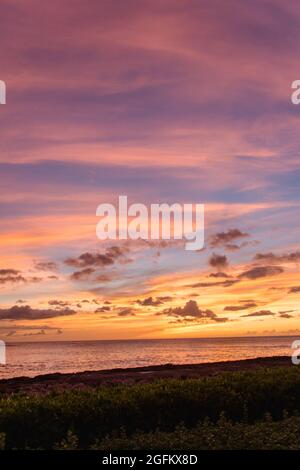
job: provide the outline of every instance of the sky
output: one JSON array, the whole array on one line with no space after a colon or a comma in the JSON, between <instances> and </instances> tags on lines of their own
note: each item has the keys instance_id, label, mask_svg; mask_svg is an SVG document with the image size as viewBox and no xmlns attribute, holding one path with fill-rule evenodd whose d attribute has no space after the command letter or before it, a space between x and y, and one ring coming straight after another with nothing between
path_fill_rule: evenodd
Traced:
<instances>
[{"instance_id":1,"label":"sky","mask_svg":"<svg viewBox=\"0 0 300 470\"><path fill-rule=\"evenodd\" d=\"M0 8L0 77L7 85L7 105L0 105L0 338L6 341L51 341L68 340L280 335L300 333L299 225L300 175L299 140L300 107L291 104L291 83L300 77L297 45L300 40L300 8L297 0L255 0L251 2L232 0L113 0L53 0L49 2L34 0L2 0ZM179 241L100 241L96 236L96 208L101 203L116 204L119 196L126 194L130 203L205 203L205 245L203 250L188 252Z\"/></svg>"}]
</instances>

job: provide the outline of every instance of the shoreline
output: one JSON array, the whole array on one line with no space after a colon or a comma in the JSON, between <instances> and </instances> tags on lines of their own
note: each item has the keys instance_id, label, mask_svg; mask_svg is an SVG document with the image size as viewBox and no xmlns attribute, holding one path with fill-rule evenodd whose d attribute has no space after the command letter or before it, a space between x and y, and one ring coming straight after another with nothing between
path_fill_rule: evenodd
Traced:
<instances>
[{"instance_id":1,"label":"shoreline","mask_svg":"<svg viewBox=\"0 0 300 470\"><path fill-rule=\"evenodd\" d=\"M7 394L19 392L34 393L49 392L53 390L64 390L78 388L82 389L87 388L95 388L101 386L114 386L120 384L131 385L139 383L148 383L160 379L179 379L198 378L208 376L213 376L225 372L233 372L253 370L264 367L289 367L293 365L290 356L272 356L270 357L261 357L249 359L193 364L165 364L141 367L129 368L121 368L68 373L54 373L29 377L22 376L10 378L0 379L0 394Z\"/></svg>"}]
</instances>

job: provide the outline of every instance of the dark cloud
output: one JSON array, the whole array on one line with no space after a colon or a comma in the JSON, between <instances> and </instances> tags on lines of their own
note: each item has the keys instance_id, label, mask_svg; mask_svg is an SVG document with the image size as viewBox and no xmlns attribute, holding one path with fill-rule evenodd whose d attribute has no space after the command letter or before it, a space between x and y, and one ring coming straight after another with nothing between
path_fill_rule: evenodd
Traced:
<instances>
[{"instance_id":1,"label":"dark cloud","mask_svg":"<svg viewBox=\"0 0 300 470\"><path fill-rule=\"evenodd\" d=\"M122 308L118 310L117 315L121 317L128 316L134 316L135 314L135 310L129 307L124 307L126 308Z\"/></svg>"},{"instance_id":2,"label":"dark cloud","mask_svg":"<svg viewBox=\"0 0 300 470\"><path fill-rule=\"evenodd\" d=\"M254 258L255 261L257 261L270 264L285 263L299 263L300 261L300 251L297 251L286 254L277 255L271 252L267 253L257 253Z\"/></svg>"},{"instance_id":3,"label":"dark cloud","mask_svg":"<svg viewBox=\"0 0 300 470\"><path fill-rule=\"evenodd\" d=\"M248 309L257 307L257 304L254 302L250 302L242 305L238 305L226 306L224 309L224 311L239 311L246 310Z\"/></svg>"},{"instance_id":4,"label":"dark cloud","mask_svg":"<svg viewBox=\"0 0 300 470\"><path fill-rule=\"evenodd\" d=\"M89 279L95 272L95 269L93 268L84 268L86 269L81 269L83 270L73 272L71 276L70 277L71 280L80 281L85 281Z\"/></svg>"},{"instance_id":5,"label":"dark cloud","mask_svg":"<svg viewBox=\"0 0 300 470\"><path fill-rule=\"evenodd\" d=\"M275 313L269 310L261 310L259 311L258 311L244 315L242 316L245 317L253 317L270 316L274 316L275 314Z\"/></svg>"},{"instance_id":6,"label":"dark cloud","mask_svg":"<svg viewBox=\"0 0 300 470\"><path fill-rule=\"evenodd\" d=\"M218 323L224 323L230 320L229 319L228 317L215 317L214 321Z\"/></svg>"},{"instance_id":7,"label":"dark cloud","mask_svg":"<svg viewBox=\"0 0 300 470\"><path fill-rule=\"evenodd\" d=\"M76 313L75 311L69 308L51 309L38 309L32 308L28 305L20 306L16 305L9 308L0 308L0 320L24 320L22 319L32 320L50 318L62 316L72 315Z\"/></svg>"},{"instance_id":8,"label":"dark cloud","mask_svg":"<svg viewBox=\"0 0 300 470\"><path fill-rule=\"evenodd\" d=\"M228 260L226 256L227 255L221 255L213 253L209 260L209 262L210 266L211 266L218 269L223 269L228 267Z\"/></svg>"},{"instance_id":9,"label":"dark cloud","mask_svg":"<svg viewBox=\"0 0 300 470\"><path fill-rule=\"evenodd\" d=\"M235 229L230 229L226 232L221 232L217 233L210 237L209 244L211 248L223 247L229 250L237 250L241 248L248 243L245 243L238 245L234 242L243 238L246 238L250 236L249 234L238 229L234 228Z\"/></svg>"},{"instance_id":10,"label":"dark cloud","mask_svg":"<svg viewBox=\"0 0 300 470\"><path fill-rule=\"evenodd\" d=\"M35 269L42 271L57 271L58 269L58 267L56 263L51 261L35 261L34 264Z\"/></svg>"},{"instance_id":11,"label":"dark cloud","mask_svg":"<svg viewBox=\"0 0 300 470\"><path fill-rule=\"evenodd\" d=\"M75 258L68 257L64 262L66 265L82 269L92 267L101 267L110 266L117 262L127 262L131 261L125 256L128 252L128 247L123 247L113 246L106 249L105 253L96 253L86 252Z\"/></svg>"},{"instance_id":12,"label":"dark cloud","mask_svg":"<svg viewBox=\"0 0 300 470\"><path fill-rule=\"evenodd\" d=\"M138 300L135 302L142 306L157 306L163 304L163 301L158 299L155 299L151 296L147 298L142 300Z\"/></svg>"},{"instance_id":13,"label":"dark cloud","mask_svg":"<svg viewBox=\"0 0 300 470\"><path fill-rule=\"evenodd\" d=\"M176 307L165 309L159 314L161 314L169 316L182 318L185 320L195 319L200 320L212 320L218 322L223 322L227 321L227 318L219 317L210 309L200 309L196 301L192 300L188 300L183 307Z\"/></svg>"},{"instance_id":14,"label":"dark cloud","mask_svg":"<svg viewBox=\"0 0 300 470\"><path fill-rule=\"evenodd\" d=\"M17 283L21 282L26 283L30 283L30 282L34 283L42 281L42 278L35 276L26 278L20 271L13 269L0 269L0 284L13 283Z\"/></svg>"},{"instance_id":15,"label":"dark cloud","mask_svg":"<svg viewBox=\"0 0 300 470\"><path fill-rule=\"evenodd\" d=\"M299 293L300 291L300 286L294 286L290 288L288 292L289 293Z\"/></svg>"},{"instance_id":16,"label":"dark cloud","mask_svg":"<svg viewBox=\"0 0 300 470\"><path fill-rule=\"evenodd\" d=\"M12 269L6 268L8 269L0 269L0 284L13 283L17 283L22 282L26 283L27 281L25 277L23 276L19 270Z\"/></svg>"},{"instance_id":17,"label":"dark cloud","mask_svg":"<svg viewBox=\"0 0 300 470\"><path fill-rule=\"evenodd\" d=\"M43 278L36 276L32 276L34 277L30 277L26 279L26 282L30 282L35 283L43 281Z\"/></svg>"},{"instance_id":18,"label":"dark cloud","mask_svg":"<svg viewBox=\"0 0 300 470\"><path fill-rule=\"evenodd\" d=\"M90 266L102 266L113 265L115 260L105 254L94 254L87 252L85 252L78 257L76 258L68 258L65 260L65 264L69 266L80 268L84 268Z\"/></svg>"},{"instance_id":19,"label":"dark cloud","mask_svg":"<svg viewBox=\"0 0 300 470\"><path fill-rule=\"evenodd\" d=\"M13 269L0 269L0 276L6 276L10 275L15 276L20 274L20 271Z\"/></svg>"},{"instance_id":20,"label":"dark cloud","mask_svg":"<svg viewBox=\"0 0 300 470\"><path fill-rule=\"evenodd\" d=\"M225 287L229 287L240 281L238 280L234 280L234 279L232 280L223 281L213 282L200 282L193 284L187 286L187 287L198 288L205 288L219 286Z\"/></svg>"},{"instance_id":21,"label":"dark cloud","mask_svg":"<svg viewBox=\"0 0 300 470\"><path fill-rule=\"evenodd\" d=\"M272 276L280 274L285 271L282 267L278 266L256 266L245 271L238 276L239 278L244 279L248 279L253 280L269 276Z\"/></svg>"},{"instance_id":22,"label":"dark cloud","mask_svg":"<svg viewBox=\"0 0 300 470\"><path fill-rule=\"evenodd\" d=\"M288 319L293 318L293 316L287 313L280 313L280 317L283 318Z\"/></svg>"},{"instance_id":23,"label":"dark cloud","mask_svg":"<svg viewBox=\"0 0 300 470\"><path fill-rule=\"evenodd\" d=\"M122 259L126 256L127 256L130 251L129 247L127 246L112 246L106 249L106 255L111 257L111 258L115 260L118 259L118 260L121 259L126 262L130 261L127 257L126 260Z\"/></svg>"},{"instance_id":24,"label":"dark cloud","mask_svg":"<svg viewBox=\"0 0 300 470\"><path fill-rule=\"evenodd\" d=\"M94 313L109 313L109 315L99 317L102 319L107 319L109 320L114 318L131 316L135 316L136 312L135 308L120 306L112 307L108 305L104 305L96 309Z\"/></svg>"},{"instance_id":25,"label":"dark cloud","mask_svg":"<svg viewBox=\"0 0 300 470\"><path fill-rule=\"evenodd\" d=\"M59 300L55 299L51 300L49 300L48 303L50 306L65 307L69 306L70 304L70 302L66 301Z\"/></svg>"},{"instance_id":26,"label":"dark cloud","mask_svg":"<svg viewBox=\"0 0 300 470\"><path fill-rule=\"evenodd\" d=\"M210 273L208 277L215 278L230 278L231 276L223 272L218 272L216 273Z\"/></svg>"},{"instance_id":27,"label":"dark cloud","mask_svg":"<svg viewBox=\"0 0 300 470\"><path fill-rule=\"evenodd\" d=\"M98 308L97 308L94 313L102 313L110 311L112 309L108 306L103 306Z\"/></svg>"},{"instance_id":28,"label":"dark cloud","mask_svg":"<svg viewBox=\"0 0 300 470\"><path fill-rule=\"evenodd\" d=\"M159 296L158 295L157 300L160 300L162 302L168 302L172 300L174 298L171 296Z\"/></svg>"}]
</instances>

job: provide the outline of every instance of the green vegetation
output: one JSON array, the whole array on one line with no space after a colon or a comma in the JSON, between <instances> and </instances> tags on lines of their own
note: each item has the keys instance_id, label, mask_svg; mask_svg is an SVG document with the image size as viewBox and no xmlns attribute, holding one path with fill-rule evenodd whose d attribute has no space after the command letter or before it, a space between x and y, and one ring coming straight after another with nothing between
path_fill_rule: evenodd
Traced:
<instances>
[{"instance_id":1,"label":"green vegetation","mask_svg":"<svg viewBox=\"0 0 300 470\"><path fill-rule=\"evenodd\" d=\"M255 450L259 449L268 450L277 450L281 449L300 450L300 417L286 418L274 423L268 414L265 419L255 424L237 423L233 423L222 416L216 424L211 423L208 419L189 430L183 425L178 425L174 431L169 433L158 430L152 433L147 433L139 432L129 437L124 433L117 437L111 436L96 442L92 448L102 450L110 449L111 450L161 450L159 449L176 450L180 449L189 450L237 450L246 449Z\"/></svg>"},{"instance_id":2,"label":"green vegetation","mask_svg":"<svg viewBox=\"0 0 300 470\"><path fill-rule=\"evenodd\" d=\"M132 386L121 385L83 391L75 390L51 392L51 394L25 395L21 393L0 398L0 448L43 449L55 448L68 449L81 448L116 449L202 449L277 448L300 448L300 401L300 368L295 367L280 369L263 369L250 372L227 373L213 377L191 380L163 380L148 384L139 384Z\"/></svg>"}]
</instances>

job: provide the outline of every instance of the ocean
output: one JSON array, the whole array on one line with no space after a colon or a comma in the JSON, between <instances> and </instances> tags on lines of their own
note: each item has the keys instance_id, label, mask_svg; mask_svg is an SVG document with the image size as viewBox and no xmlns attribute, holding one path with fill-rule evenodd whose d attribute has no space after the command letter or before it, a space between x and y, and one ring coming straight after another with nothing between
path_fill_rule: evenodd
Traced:
<instances>
[{"instance_id":1,"label":"ocean","mask_svg":"<svg viewBox=\"0 0 300 470\"><path fill-rule=\"evenodd\" d=\"M171 363L175 364L216 362L268 356L290 356L292 352L291 345L295 337L257 337L186 339L142 340L124 340L56 342L8 343L6 349L6 365L0 365L0 378L24 376L32 377L40 374L76 372L88 370L97 370L156 365Z\"/></svg>"}]
</instances>

